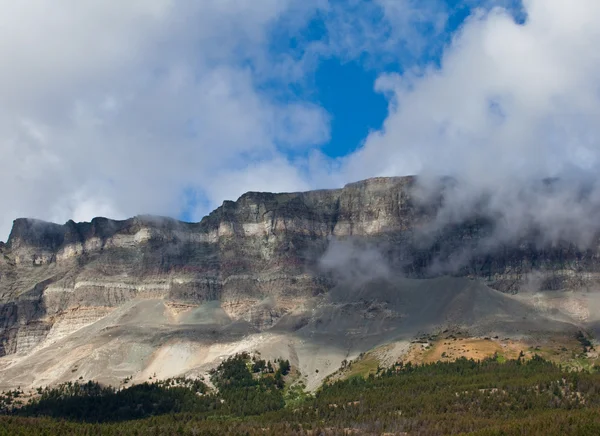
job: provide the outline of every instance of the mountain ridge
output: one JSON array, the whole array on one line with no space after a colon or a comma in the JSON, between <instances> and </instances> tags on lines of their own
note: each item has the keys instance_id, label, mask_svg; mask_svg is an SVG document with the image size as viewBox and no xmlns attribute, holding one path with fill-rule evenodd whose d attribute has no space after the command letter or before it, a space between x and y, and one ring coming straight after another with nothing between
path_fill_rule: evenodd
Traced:
<instances>
[{"instance_id":1,"label":"mountain ridge","mask_svg":"<svg viewBox=\"0 0 600 436\"><path fill-rule=\"evenodd\" d=\"M116 220L105 217L96 217L89 221L77 222L70 220L62 224L35 218L23 217L16 218L13 222L13 226L6 242L2 243L8 247L12 246L11 241L20 236L21 233L35 227L42 227L51 232L60 233L60 228L66 230L75 229L81 233L90 230L111 228L116 229L124 227L128 224L155 224L159 223L163 224L184 225L193 227L200 231L213 220L215 215L225 214L234 205L255 201L277 201L277 197L297 198L313 194L340 194L346 189L374 188L378 185L388 185L394 183L412 184L416 180L416 176L407 176L403 177L379 177L346 184L343 188L331 189L323 189L304 191L271 193L273 192L249 191L244 193L235 201L225 199L221 205L197 222L182 221L171 217L147 214L143 214L121 220Z\"/></svg>"},{"instance_id":2,"label":"mountain ridge","mask_svg":"<svg viewBox=\"0 0 600 436\"><path fill-rule=\"evenodd\" d=\"M43 380L67 380L72 373L58 371L54 351L59 344L84 360L90 376L113 382L121 370L105 371L112 359L118 359L115 368L125 368L140 375L160 357L184 352L177 343L193 349L200 369L209 366L215 349L226 350L232 340L236 347L255 346L289 348L304 372L320 380L350 354L363 352L388 340L406 341L423 329L466 328L483 334L574 330L596 325L595 292L581 293L600 284L600 262L594 250L582 251L571 245L537 248L534 242L523 241L511 247L486 245L495 224L486 216L468 216L462 221L435 228L443 192L422 201L415 177L367 179L338 189L279 194L248 192L234 202L228 200L196 224L146 215L118 221L98 217L87 223L68 222L63 225L25 219L16 219L9 240L0 249L0 362L0 377L24 384L23 369L44 375ZM111 357L112 329L127 338L126 348ZM147 319L152 327L145 331L127 319ZM130 362L129 347L140 347L139 361ZM100 367L93 363L98 352L110 359ZM316 351L330 357L312 362ZM548 291L560 292L554 300L544 297ZM447 307L433 304L428 298L448 302ZM497 292L523 295L519 300ZM452 289L452 298L447 301L445 291ZM184 372L198 369L191 362ZM133 337L123 325L137 332ZM528 300L528 291L537 297Z\"/></svg>"}]
</instances>

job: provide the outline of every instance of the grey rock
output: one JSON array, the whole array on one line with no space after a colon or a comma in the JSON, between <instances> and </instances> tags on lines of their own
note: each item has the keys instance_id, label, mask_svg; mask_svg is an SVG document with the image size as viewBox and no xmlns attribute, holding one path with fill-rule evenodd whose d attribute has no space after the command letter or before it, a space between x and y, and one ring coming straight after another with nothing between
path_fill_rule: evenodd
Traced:
<instances>
[{"instance_id":1,"label":"grey rock","mask_svg":"<svg viewBox=\"0 0 600 436\"><path fill-rule=\"evenodd\" d=\"M69 222L61 225L23 218L15 220L8 242L0 245L0 355L30 352L45 341L56 340L95 322L127 303L139 300L157 300L194 307L216 302L232 321L241 322L263 331L284 325L296 330L313 322L295 313L308 302L326 295L345 284L344 268L353 269L352 265L341 265L332 269L323 268L320 261L334 239L350 240L380 254L386 270L405 278L424 279L447 275L475 279L502 293L518 293L535 282L536 290L591 289L600 282L600 264L597 250L581 251L567 243L551 247L540 247L533 236L509 246L482 247L482 242L493 231L494 223L489 217L477 216L428 232L428 227L435 219L440 200L425 205L416 201L413 189L417 180L413 177L371 179L347 185L342 189L280 194L248 192L235 202L227 201L198 223L187 223L163 217L141 216L122 221L97 218L88 223ZM368 322L380 319L393 320L403 317L400 309L387 301L364 297L356 301L345 301L336 311L359 311Z\"/></svg>"}]
</instances>

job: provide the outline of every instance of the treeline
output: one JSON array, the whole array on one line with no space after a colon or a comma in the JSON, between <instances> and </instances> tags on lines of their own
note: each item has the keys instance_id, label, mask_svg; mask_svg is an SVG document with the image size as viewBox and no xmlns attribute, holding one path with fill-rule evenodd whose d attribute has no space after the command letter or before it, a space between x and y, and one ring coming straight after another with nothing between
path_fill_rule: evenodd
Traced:
<instances>
[{"instance_id":1,"label":"treeline","mask_svg":"<svg viewBox=\"0 0 600 436\"><path fill-rule=\"evenodd\" d=\"M13 415L0 418L0 434L92 434L115 435L129 434L250 435L297 435L398 434L439 435L453 434L502 435L600 435L600 374L568 371L539 357L528 360L518 359L500 363L493 359L478 361L464 359L423 365L399 364L366 378L356 377L327 384L303 401L285 404L287 388L281 366L272 364L273 372L261 369L255 373L255 363L246 355L237 355L223 362L210 377L219 392L209 392L204 384L195 387L187 382L140 385L112 392L94 384L87 387L64 386L56 390L50 390L36 402L15 411ZM85 402L87 398L106 401L112 405L94 411L72 399ZM130 418L143 417L137 409L143 410L147 418L135 420ZM86 414L96 415L96 421L89 419ZM127 419L125 411L136 414ZM70 421L48 418L65 418Z\"/></svg>"},{"instance_id":2,"label":"treeline","mask_svg":"<svg viewBox=\"0 0 600 436\"><path fill-rule=\"evenodd\" d=\"M103 422L139 419L162 414L188 412L206 412L218 408L215 399L212 395L205 395L207 388L205 384L198 380L176 379L170 379L164 381L139 384L123 389L119 389L112 387L105 387L93 382L83 384L70 382L53 388L47 388L41 391L41 396L21 407L16 407L11 411L11 415L22 416L42 416L58 418L76 421L97 422Z\"/></svg>"},{"instance_id":3,"label":"treeline","mask_svg":"<svg viewBox=\"0 0 600 436\"><path fill-rule=\"evenodd\" d=\"M290 370L289 361L279 361L276 371L271 362L257 361L250 362L249 354L243 353L229 358L221 363L211 374L211 379L219 391L211 393L205 383L200 380L183 378L175 378L119 388L104 386L90 381L86 383L70 382L55 387L42 389L38 388L39 397L32 399L25 405L17 405L14 400L24 393L18 390L11 391L0 397L0 404L4 404L4 412L15 416L36 417L41 416L96 423L135 420L160 415L182 413L193 413L199 416L249 416L282 409L285 405L283 391L285 386L284 377Z\"/></svg>"}]
</instances>

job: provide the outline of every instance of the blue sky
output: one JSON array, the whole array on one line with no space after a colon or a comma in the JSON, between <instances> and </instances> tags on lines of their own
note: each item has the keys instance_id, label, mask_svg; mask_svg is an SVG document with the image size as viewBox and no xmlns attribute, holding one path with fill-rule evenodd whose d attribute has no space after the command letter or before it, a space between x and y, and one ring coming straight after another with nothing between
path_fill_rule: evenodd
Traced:
<instances>
[{"instance_id":1,"label":"blue sky","mask_svg":"<svg viewBox=\"0 0 600 436\"><path fill-rule=\"evenodd\" d=\"M375 81L380 74L387 72L401 73L404 69L438 63L442 46L449 41L453 34L470 14L470 8L462 2L448 1L446 5L450 12L448 24L442 33L426 40L426 47L419 53L406 52L399 56L388 58L384 55L364 53L351 60L334 56L319 62L308 90L304 91L331 115L331 140L321 147L326 155L333 158L344 156L356 150L366 138L370 131L380 129L386 117L388 101L383 94L374 90ZM324 37L324 23L317 19L311 22L306 31L310 39L317 40ZM424 26L423 33L432 32Z\"/></svg>"},{"instance_id":2,"label":"blue sky","mask_svg":"<svg viewBox=\"0 0 600 436\"><path fill-rule=\"evenodd\" d=\"M320 147L327 157L336 158L346 156L360 147L370 131L380 130L387 115L388 100L382 93L375 90L375 82L379 75L392 72L401 74L407 69L439 66L441 55L456 33L477 7L487 9L501 5L512 13L516 21L520 22L524 20L522 5L520 0L510 0L502 2L490 2L486 5L482 2L459 0L446 0L432 3L439 14L445 14L445 22L442 29L434 30L432 24L426 21L413 23L422 44L417 50L411 50L399 44L395 46L393 56L386 52L364 52L349 58L345 54L325 56L317 61L314 69L304 79L304 84L291 87L294 97L307 99L322 107L330 116L330 139ZM273 30L274 41L272 48L274 56L284 53L298 53L303 45L317 42L327 39L327 16L317 13L298 34L288 38L285 44L285 33L278 29ZM370 19L373 26L385 26L380 12L371 12ZM346 2L341 1L337 4L344 6ZM357 3L370 3L366 0Z\"/></svg>"},{"instance_id":3,"label":"blue sky","mask_svg":"<svg viewBox=\"0 0 600 436\"><path fill-rule=\"evenodd\" d=\"M328 156L334 158L347 155L355 150L367 136L369 131L380 129L387 114L387 100L381 93L375 92L374 85L377 75L377 71L365 68L358 61L342 62L338 59L332 59L321 62L315 74L315 83L314 100L330 114L331 120L331 139L322 146L322 151Z\"/></svg>"},{"instance_id":4,"label":"blue sky","mask_svg":"<svg viewBox=\"0 0 600 436\"><path fill-rule=\"evenodd\" d=\"M374 176L429 175L459 175L479 186L497 186L520 178L554 175L570 169L593 171L600 165L599 126L600 57L598 53L600 4L595 0L528 0L522 4L516 0L207 0L200 2L149 0L131 2L55 0L50 7L32 7L25 2L11 2L0 17L0 98L0 145L5 169L0 175L3 213L0 217L0 233L8 234L13 218L26 216L58 222L89 220L96 216L125 218L139 214L165 215L196 221L219 205L250 190L277 192L339 187L354 181Z\"/></svg>"}]
</instances>

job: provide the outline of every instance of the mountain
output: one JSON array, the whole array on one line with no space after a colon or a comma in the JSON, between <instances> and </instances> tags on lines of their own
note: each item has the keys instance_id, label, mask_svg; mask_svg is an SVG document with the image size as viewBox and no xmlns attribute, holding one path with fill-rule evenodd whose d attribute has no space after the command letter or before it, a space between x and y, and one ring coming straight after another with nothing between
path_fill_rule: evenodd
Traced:
<instances>
[{"instance_id":1,"label":"mountain","mask_svg":"<svg viewBox=\"0 0 600 436\"><path fill-rule=\"evenodd\" d=\"M289 358L313 387L339 367L341 362L384 344L396 343L404 353L417 335L444 329L468 330L473 335L506 335L529 338L541 334L595 329L600 317L596 313L600 265L598 249L580 249L568 243L541 246L534 231L512 243L490 244L496 225L493 218L476 212L439 226L439 213L444 203L444 190L426 200L419 193L416 177L371 179L347 185L343 189L280 194L248 192L235 202L227 201L197 224L143 215L120 222L98 217L87 223L54 224L30 219L16 219L7 243L0 245L0 357L0 387L35 386L82 377L114 384L128 375L139 381L152 376L200 375L215 365L221 357L245 350L259 351L265 356Z\"/></svg>"}]
</instances>

